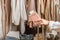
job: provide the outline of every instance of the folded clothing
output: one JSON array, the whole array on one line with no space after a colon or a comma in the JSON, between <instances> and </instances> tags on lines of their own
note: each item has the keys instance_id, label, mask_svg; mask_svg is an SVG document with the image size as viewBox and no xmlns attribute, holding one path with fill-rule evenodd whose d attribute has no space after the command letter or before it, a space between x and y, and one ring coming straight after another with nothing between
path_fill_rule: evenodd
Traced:
<instances>
[{"instance_id":1,"label":"folded clothing","mask_svg":"<svg viewBox=\"0 0 60 40\"><path fill-rule=\"evenodd\" d=\"M8 38L10 38L10 37L19 39L19 31L10 31L7 35Z\"/></svg>"},{"instance_id":2,"label":"folded clothing","mask_svg":"<svg viewBox=\"0 0 60 40\"><path fill-rule=\"evenodd\" d=\"M12 37L7 36L5 39L6 40L20 40L18 38Z\"/></svg>"}]
</instances>

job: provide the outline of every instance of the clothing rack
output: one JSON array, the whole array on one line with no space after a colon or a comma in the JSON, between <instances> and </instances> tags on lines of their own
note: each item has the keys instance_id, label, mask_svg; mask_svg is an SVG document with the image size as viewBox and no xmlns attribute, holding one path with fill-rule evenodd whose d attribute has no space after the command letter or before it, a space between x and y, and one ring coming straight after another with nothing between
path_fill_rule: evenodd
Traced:
<instances>
[{"instance_id":1,"label":"clothing rack","mask_svg":"<svg viewBox=\"0 0 60 40\"><path fill-rule=\"evenodd\" d=\"M41 14L43 14L44 16L43 16L45 19L47 19L47 20L54 20L54 21L58 18L55 18L55 16L57 16L55 12L54 0L50 0L46 3L46 5L44 5L44 2L43 5L42 5L44 9L43 9L43 12L42 9L40 9L41 8L41 4L40 4L42 0L37 0L38 2L36 6L39 6L37 7L37 11L40 16L40 17L42 16ZM6 36L7 30L8 29L9 32L9 29L11 30L11 25L12 25L12 15L11 14L10 15L6 11L8 11L8 9L7 10L5 9L6 8L8 7L6 2L9 2L7 0L1 0L2 3L1 5L2 5L2 10L4 15L1 16L4 18L2 20L3 20L3 35L5 37ZM37 27L37 38L39 40L39 28L41 26ZM43 34L43 40L44 40L44 25L42 25L42 34ZM41 13L41 10L43 13ZM9 26L9 28L6 27ZM48 4L50 4L49 6ZM7 6L7 7L4 6ZM11 12L11 9L10 12ZM6 3L6 5L5 4ZM48 9L50 9L48 10ZM49 16L47 17L47 16ZM51 16L53 16L51 17ZM11 19L9 20L9 19ZM8 21L10 21L8 22ZM49 2L49 3L48 3ZM9 4L10 5L10 4ZM44 6L43 5L44 5ZM50 7L49 7L50 6ZM9 8L10 8L10 7ZM6 14L7 14L7 15ZM10 17L9 16L10 16ZM6 18L7 17L7 18ZM9 18L8 17L9 17ZM7 22L7 23L6 22ZM21 31L21 30L20 30ZM20 34L21 34L21 33Z\"/></svg>"},{"instance_id":2,"label":"clothing rack","mask_svg":"<svg viewBox=\"0 0 60 40\"><path fill-rule=\"evenodd\" d=\"M41 12L40 12L40 4L41 3L40 0L38 0L38 9L37 9L38 13L41 18L41 14L40 14ZM39 27L37 27L37 36L38 37L37 40L41 40L39 39L39 27L41 27L41 25ZM43 35L43 40L44 40L44 26L42 25L42 35ZM43 11L42 12L44 13ZM43 10L43 9L42 9Z\"/></svg>"},{"instance_id":3,"label":"clothing rack","mask_svg":"<svg viewBox=\"0 0 60 40\"><path fill-rule=\"evenodd\" d=\"M10 6L11 0L1 0L2 12L2 28L3 34L3 38L5 38L6 34L9 32L11 25L10 26L11 22L11 4ZM7 5L7 3L8 3L8 4Z\"/></svg>"}]
</instances>

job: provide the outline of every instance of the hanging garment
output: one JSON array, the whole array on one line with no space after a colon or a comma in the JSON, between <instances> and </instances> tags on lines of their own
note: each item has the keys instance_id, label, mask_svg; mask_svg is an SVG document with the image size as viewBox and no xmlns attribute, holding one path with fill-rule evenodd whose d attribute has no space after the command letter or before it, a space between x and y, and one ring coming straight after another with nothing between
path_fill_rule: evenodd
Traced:
<instances>
[{"instance_id":1,"label":"hanging garment","mask_svg":"<svg viewBox=\"0 0 60 40\"><path fill-rule=\"evenodd\" d=\"M10 20L11 8L11 0L1 0L1 4L2 8L1 6L2 10L2 26L3 36L4 38L10 29Z\"/></svg>"},{"instance_id":2,"label":"hanging garment","mask_svg":"<svg viewBox=\"0 0 60 40\"><path fill-rule=\"evenodd\" d=\"M14 25L19 25L20 14L19 5L19 0L15 1L17 0L11 0L11 4L12 10L12 23L16 24Z\"/></svg>"},{"instance_id":3,"label":"hanging garment","mask_svg":"<svg viewBox=\"0 0 60 40\"><path fill-rule=\"evenodd\" d=\"M16 8L15 7L16 0L11 0L11 4L12 12L12 23L14 23L14 19L15 11Z\"/></svg>"},{"instance_id":4,"label":"hanging garment","mask_svg":"<svg viewBox=\"0 0 60 40\"><path fill-rule=\"evenodd\" d=\"M29 2L27 10L29 11L33 11L31 10L36 11L35 6L35 0L28 0L28 4Z\"/></svg>"},{"instance_id":5,"label":"hanging garment","mask_svg":"<svg viewBox=\"0 0 60 40\"><path fill-rule=\"evenodd\" d=\"M0 7L0 38L1 38L3 34L2 33L2 13L1 4Z\"/></svg>"},{"instance_id":6,"label":"hanging garment","mask_svg":"<svg viewBox=\"0 0 60 40\"><path fill-rule=\"evenodd\" d=\"M19 25L20 19L21 18L23 20L27 20L27 17L25 7L25 0L19 0L15 1L17 0L12 0L11 4L12 8L12 21L13 21L15 25ZM16 4L15 5L15 3L16 3Z\"/></svg>"},{"instance_id":7,"label":"hanging garment","mask_svg":"<svg viewBox=\"0 0 60 40\"><path fill-rule=\"evenodd\" d=\"M41 17L41 13L40 10L41 12L40 8L41 10L40 2L41 4L40 0L37 0L37 11L40 17Z\"/></svg>"},{"instance_id":8,"label":"hanging garment","mask_svg":"<svg viewBox=\"0 0 60 40\"><path fill-rule=\"evenodd\" d=\"M11 18L10 20L11 14L11 0L5 0L5 13L6 19L5 17L6 21L5 20L6 24L6 34L9 32L10 28L10 22Z\"/></svg>"},{"instance_id":9,"label":"hanging garment","mask_svg":"<svg viewBox=\"0 0 60 40\"><path fill-rule=\"evenodd\" d=\"M21 33L23 34L25 30L24 22L27 20L27 16L25 8L25 4L26 0L19 0L15 1L17 0L12 0L11 4L12 10L12 23L16 24L14 25L19 25L20 22L21 24ZM16 3L16 4L15 5L15 3ZM24 29L24 30L23 31L23 29Z\"/></svg>"},{"instance_id":10,"label":"hanging garment","mask_svg":"<svg viewBox=\"0 0 60 40\"><path fill-rule=\"evenodd\" d=\"M40 5L41 3L41 13L45 14L44 13L44 1L42 0L41 1Z\"/></svg>"},{"instance_id":11,"label":"hanging garment","mask_svg":"<svg viewBox=\"0 0 60 40\"><path fill-rule=\"evenodd\" d=\"M2 13L3 15L4 14L3 16L2 14L2 24L3 22L2 26L3 24L2 28L3 27L2 29L3 33L3 37L7 36L6 35L6 26L5 19L5 8L4 3L5 5L4 0L2 0Z\"/></svg>"},{"instance_id":12,"label":"hanging garment","mask_svg":"<svg viewBox=\"0 0 60 40\"><path fill-rule=\"evenodd\" d=\"M2 22L3 24L2 25L3 37L7 36L6 35L7 32L8 34L9 28L8 24L9 24L8 22L9 18L8 20L9 16L7 15L11 13L10 8L10 0L1 0L1 2L2 8L1 6L2 10L2 15L3 13L2 18ZM8 2L8 3L7 4L7 2Z\"/></svg>"},{"instance_id":13,"label":"hanging garment","mask_svg":"<svg viewBox=\"0 0 60 40\"><path fill-rule=\"evenodd\" d=\"M54 0L51 0L50 4L51 2L51 13L49 13L53 15L49 15L52 17L54 16L53 12L54 14L54 7L53 9L54 5ZM54 18L51 19L53 20Z\"/></svg>"},{"instance_id":14,"label":"hanging garment","mask_svg":"<svg viewBox=\"0 0 60 40\"><path fill-rule=\"evenodd\" d=\"M59 0L54 0L54 5L59 5Z\"/></svg>"},{"instance_id":15,"label":"hanging garment","mask_svg":"<svg viewBox=\"0 0 60 40\"><path fill-rule=\"evenodd\" d=\"M49 14L50 14L50 0L47 0L46 3L45 8L45 12L44 16L45 14L45 19L50 20L51 20L51 18ZM49 17L50 17L50 18L49 19Z\"/></svg>"}]
</instances>

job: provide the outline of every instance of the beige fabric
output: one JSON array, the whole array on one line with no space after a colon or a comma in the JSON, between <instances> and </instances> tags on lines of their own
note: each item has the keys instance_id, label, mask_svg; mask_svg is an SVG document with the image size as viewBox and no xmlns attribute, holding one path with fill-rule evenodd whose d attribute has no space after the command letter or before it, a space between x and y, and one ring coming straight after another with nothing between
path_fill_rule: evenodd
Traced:
<instances>
[{"instance_id":1,"label":"beige fabric","mask_svg":"<svg viewBox=\"0 0 60 40\"><path fill-rule=\"evenodd\" d=\"M6 35L9 37L14 37L19 39L19 32L17 31L11 31Z\"/></svg>"},{"instance_id":2,"label":"beige fabric","mask_svg":"<svg viewBox=\"0 0 60 40\"><path fill-rule=\"evenodd\" d=\"M16 0L12 0L11 4L12 8L12 21L15 25L19 25L20 19L20 18L24 20L27 20L27 17L25 7L25 0L17 0L17 3ZM15 3L16 3L16 4L15 5ZM15 8L15 6L16 6L16 7Z\"/></svg>"},{"instance_id":3,"label":"beige fabric","mask_svg":"<svg viewBox=\"0 0 60 40\"><path fill-rule=\"evenodd\" d=\"M14 23L16 25L20 25L21 27L21 33L24 33L25 29L25 27L24 23L27 19L27 16L25 8L25 4L26 0L16 0L18 1L14 0L11 0L12 13L12 23ZM16 3L16 4L15 5L15 3ZM22 24L19 24L20 23Z\"/></svg>"},{"instance_id":4,"label":"beige fabric","mask_svg":"<svg viewBox=\"0 0 60 40\"><path fill-rule=\"evenodd\" d=\"M3 36L2 31L2 13L1 4L0 6L0 38Z\"/></svg>"}]
</instances>

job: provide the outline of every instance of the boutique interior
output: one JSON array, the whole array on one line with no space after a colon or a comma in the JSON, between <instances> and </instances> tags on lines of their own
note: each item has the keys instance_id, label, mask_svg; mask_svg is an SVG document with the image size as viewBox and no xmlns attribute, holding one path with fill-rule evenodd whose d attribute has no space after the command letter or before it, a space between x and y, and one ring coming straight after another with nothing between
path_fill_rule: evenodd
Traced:
<instances>
[{"instance_id":1,"label":"boutique interior","mask_svg":"<svg viewBox=\"0 0 60 40\"><path fill-rule=\"evenodd\" d=\"M60 28L56 28L57 26L55 25L56 26L55 28L51 28L51 27L45 25L41 25L40 23L39 27L37 24L37 26L33 25L35 23L31 21L28 20L35 20L33 21L40 20L38 18L35 14L35 17L33 14L30 15L33 15L33 16L29 16L30 14L29 13L34 13L34 12L38 14L41 19L45 19L49 21L51 21L58 22L56 21L60 22L60 0L0 0L0 40L60 40ZM29 18L31 17L32 19ZM37 18L35 18L36 16ZM50 24L53 24L54 25L53 23ZM58 24L57 22L56 24ZM59 24L58 27L59 26L60 26Z\"/></svg>"}]
</instances>

